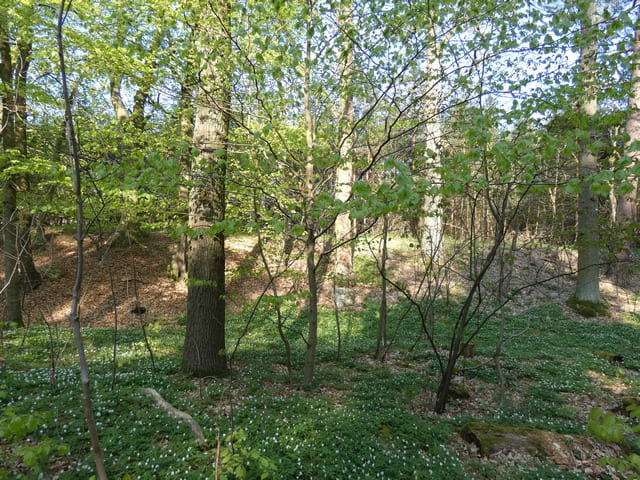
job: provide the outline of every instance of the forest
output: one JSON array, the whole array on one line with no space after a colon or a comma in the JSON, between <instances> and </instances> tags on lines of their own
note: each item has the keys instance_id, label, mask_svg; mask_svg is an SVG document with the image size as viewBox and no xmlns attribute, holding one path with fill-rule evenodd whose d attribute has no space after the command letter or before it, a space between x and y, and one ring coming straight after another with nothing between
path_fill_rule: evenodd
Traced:
<instances>
[{"instance_id":1,"label":"forest","mask_svg":"<svg viewBox=\"0 0 640 480\"><path fill-rule=\"evenodd\" d=\"M623 479L640 478L640 229L638 211L640 161L640 5L636 0L192 0L62 0L53 4L24 0L0 0L0 177L2 186L0 332L0 479Z\"/></svg>"}]
</instances>

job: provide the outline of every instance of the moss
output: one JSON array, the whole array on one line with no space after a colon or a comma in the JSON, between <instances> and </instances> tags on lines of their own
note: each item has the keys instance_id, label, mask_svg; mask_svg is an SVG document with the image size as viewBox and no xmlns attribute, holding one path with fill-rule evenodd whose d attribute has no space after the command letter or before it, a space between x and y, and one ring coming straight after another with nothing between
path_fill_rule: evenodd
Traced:
<instances>
[{"instance_id":1,"label":"moss","mask_svg":"<svg viewBox=\"0 0 640 480\"><path fill-rule=\"evenodd\" d=\"M611 352L603 351L597 351L593 352L594 355L603 359L606 360L611 363L621 363L625 360L624 359L623 355Z\"/></svg>"},{"instance_id":2,"label":"moss","mask_svg":"<svg viewBox=\"0 0 640 480\"><path fill-rule=\"evenodd\" d=\"M460 433L463 439L476 445L483 456L487 456L500 450L507 447L517 449L522 449L534 456L541 457L545 457L545 450L542 442L540 438L543 432L532 428L500 425L482 422L469 422L463 428Z\"/></svg>"},{"instance_id":3,"label":"moss","mask_svg":"<svg viewBox=\"0 0 640 480\"><path fill-rule=\"evenodd\" d=\"M591 318L599 316L605 316L609 314L608 305L603 302L596 303L594 302L579 300L575 297L571 297L567 300L566 304L575 311L585 317Z\"/></svg>"},{"instance_id":4,"label":"moss","mask_svg":"<svg viewBox=\"0 0 640 480\"><path fill-rule=\"evenodd\" d=\"M452 382L449 387L448 396L451 399L465 399L470 398L470 394L467 388L463 385L458 383Z\"/></svg>"}]
</instances>

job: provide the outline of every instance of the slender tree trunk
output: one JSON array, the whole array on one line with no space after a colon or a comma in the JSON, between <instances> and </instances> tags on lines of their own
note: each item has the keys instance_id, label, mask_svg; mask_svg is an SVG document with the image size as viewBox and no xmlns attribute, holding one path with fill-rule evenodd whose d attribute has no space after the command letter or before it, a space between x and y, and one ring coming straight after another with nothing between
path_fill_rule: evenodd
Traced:
<instances>
[{"instance_id":1,"label":"slender tree trunk","mask_svg":"<svg viewBox=\"0 0 640 480\"><path fill-rule=\"evenodd\" d=\"M196 114L192 145L201 152L192 164L192 180L189 201L189 228L196 233L190 244L188 295L187 302L187 324L182 363L183 371L199 376L220 375L228 371L225 349L225 271L224 232L211 233L211 227L225 218L226 192L225 188L230 96L230 71L226 60L230 52L230 43L227 35L230 9L229 0L219 0L211 3L203 3L201 22L200 43L204 59L198 87Z\"/></svg>"},{"instance_id":2,"label":"slender tree trunk","mask_svg":"<svg viewBox=\"0 0 640 480\"><path fill-rule=\"evenodd\" d=\"M315 259L316 237L315 222L309 210L306 217L307 238L305 245L305 250L307 277L309 291L308 306L308 332L306 343L305 363L303 374L303 385L306 389L311 387L313 380L315 365L315 359L317 343L318 313L318 300L317 267ZM313 149L314 145L313 128L310 99L311 79L311 39L309 35L306 44L306 64L304 76L304 102L306 145L308 150L305 171L305 197L307 209L311 209L315 199L314 178ZM310 31L310 25L307 30Z\"/></svg>"},{"instance_id":3,"label":"slender tree trunk","mask_svg":"<svg viewBox=\"0 0 640 480\"><path fill-rule=\"evenodd\" d=\"M621 244L615 251L616 259L614 270L615 277L617 282L624 284L628 279L632 242L637 238L638 226L638 213L637 209L638 191L638 180L636 176L631 180L632 190L625 194L618 194L617 197L615 218L617 230L616 234L621 238ZM631 112L627 118L625 128L629 138L626 148L626 154L633 160L632 165L637 165L640 161L640 152L637 146L640 139L640 29L635 32L633 69L628 104ZM640 9L638 16L640 20Z\"/></svg>"},{"instance_id":4,"label":"slender tree trunk","mask_svg":"<svg viewBox=\"0 0 640 480\"><path fill-rule=\"evenodd\" d=\"M107 479L100 442L92 408L89 372L85 354L79 319L79 311L80 293L83 277L84 255L83 247L84 233L83 202L81 183L80 159L74 129L73 117L67 83L62 32L67 0L62 0L58 11L57 32L57 45L62 85L62 90L65 106L66 135L70 159L73 163L73 181L77 215L76 237L77 264L75 281L73 287L69 318L73 331L79 357L81 382L83 395L83 408L90 435L90 440L96 467L96 472L100 480Z\"/></svg>"},{"instance_id":5,"label":"slender tree trunk","mask_svg":"<svg viewBox=\"0 0 640 480\"><path fill-rule=\"evenodd\" d=\"M578 257L578 267L575 297L578 302L588 302L596 304L600 302L599 279L599 267L600 259L597 196L591 189L588 177L598 172L598 165L596 156L591 152L589 145L585 145L579 155L579 176L582 182L582 188L578 201L578 237L577 241ZM596 61L597 51L595 17L596 5L592 0L587 7L584 29L584 44L580 52L581 81L584 94L580 103L580 110L587 123L597 113L597 82Z\"/></svg>"},{"instance_id":6,"label":"slender tree trunk","mask_svg":"<svg viewBox=\"0 0 640 480\"><path fill-rule=\"evenodd\" d=\"M340 151L340 164L337 169L336 176L336 190L335 197L338 201L347 202L350 196L353 179L353 166L351 156L353 145L351 127L353 123L354 111L352 86L353 64L353 46L351 41L347 39L343 43L343 51L339 65L340 77L340 113L339 124L341 132ZM355 300L347 282L353 270L353 251L351 243L336 248L334 273L336 277L334 283L334 302L337 308L352 304ZM335 224L335 236L337 242L342 242L352 236L352 224L349 212L345 211L337 216ZM338 26L348 39L353 24L351 0L347 2L338 9Z\"/></svg>"},{"instance_id":7,"label":"slender tree trunk","mask_svg":"<svg viewBox=\"0 0 640 480\"><path fill-rule=\"evenodd\" d=\"M428 74L426 102L424 115L426 119L425 140L426 179L437 189L441 180L438 169L441 165L441 161L438 143L441 135L441 125L439 117L440 90L439 83L442 73L441 63L437 47L435 27L431 26L432 44L427 50ZM442 214L440 206L440 199L438 194L427 193L424 198L423 203L424 218L421 233L421 244L424 255L432 261L437 261L441 253L443 234Z\"/></svg>"},{"instance_id":8,"label":"slender tree trunk","mask_svg":"<svg viewBox=\"0 0 640 480\"><path fill-rule=\"evenodd\" d=\"M181 134L183 139L191 139L193 135L194 122L193 121L193 89L191 85L196 82L188 75L181 87L180 104ZM173 246L170 269L173 278L186 278L188 271L188 257L189 237L185 234L181 234ZM184 184L180 186L178 195L180 205L188 205L189 192L188 185L191 167L190 160L190 155L187 153L180 156L180 164L182 171L182 175L185 180Z\"/></svg>"},{"instance_id":9,"label":"slender tree trunk","mask_svg":"<svg viewBox=\"0 0 640 480\"><path fill-rule=\"evenodd\" d=\"M387 268L386 268L388 252L387 246L389 226L389 219L387 213L383 217L382 247L380 264L381 288L381 301L379 309L379 314L377 336L376 343L375 358L379 361L383 360L384 354L386 351L387 339L386 335L387 325L387 290L388 286L387 273Z\"/></svg>"},{"instance_id":10,"label":"slender tree trunk","mask_svg":"<svg viewBox=\"0 0 640 480\"><path fill-rule=\"evenodd\" d=\"M315 252L315 239L314 235L311 231L308 236L305 248L306 256L307 277L309 290L308 315L308 327L307 346L305 356L305 361L303 375L303 387L310 388L313 381L317 343L318 313L318 288L316 275Z\"/></svg>"}]
</instances>

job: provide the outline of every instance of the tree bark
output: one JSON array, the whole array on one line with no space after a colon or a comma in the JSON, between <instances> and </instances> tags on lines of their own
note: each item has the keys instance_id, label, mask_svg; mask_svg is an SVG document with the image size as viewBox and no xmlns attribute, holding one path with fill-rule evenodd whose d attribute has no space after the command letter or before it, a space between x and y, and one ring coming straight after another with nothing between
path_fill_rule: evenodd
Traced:
<instances>
[{"instance_id":1,"label":"tree bark","mask_svg":"<svg viewBox=\"0 0 640 480\"><path fill-rule=\"evenodd\" d=\"M579 155L579 175L582 185L578 201L578 236L577 240L578 258L578 267L575 297L578 302L588 302L596 304L600 302L599 279L599 265L600 261L599 246L599 236L597 198L596 194L592 191L588 177L597 173L598 169L597 157L589 150L588 139ZM595 14L596 9L595 2L591 1L587 7L583 28L583 45L580 52L580 80L583 90L583 94L579 106L580 112L587 123L597 113L597 75L596 68L597 46L595 34L597 28Z\"/></svg>"},{"instance_id":2,"label":"tree bark","mask_svg":"<svg viewBox=\"0 0 640 480\"><path fill-rule=\"evenodd\" d=\"M629 273L629 265L631 254L632 240L637 238L638 222L637 202L638 198L638 180L636 176L631 180L632 190L625 194L617 194L615 221L616 225L616 233L621 239L615 250L616 259L613 270L616 281L621 284L626 283ZM626 148L626 153L632 160L632 166L637 165L640 159L640 110L640 28L634 34L634 55L632 76L628 104L630 113L626 121L625 128L629 138ZM640 18L640 10L637 18Z\"/></svg>"},{"instance_id":3,"label":"tree bark","mask_svg":"<svg viewBox=\"0 0 640 480\"><path fill-rule=\"evenodd\" d=\"M441 180L438 169L441 165L441 161L438 143L441 135L441 125L439 116L440 90L439 84L442 70L439 53L437 49L435 26L431 25L430 30L432 45L427 48L428 76L426 102L424 114L426 119L425 138L425 176L429 183L437 188ZM442 215L439 194L426 193L423 200L423 208L424 218L421 231L421 244L424 255L431 261L437 261L440 254L443 234Z\"/></svg>"},{"instance_id":4,"label":"tree bark","mask_svg":"<svg viewBox=\"0 0 640 480\"><path fill-rule=\"evenodd\" d=\"M194 125L193 116L193 80L189 74L181 86L180 101L180 126L182 138L186 140L192 138ZM176 279L182 278L186 278L188 273L188 259L189 237L185 234L180 234L172 248L172 253L170 269L171 269L171 276ZM184 184L179 187L179 198L180 208L182 212L182 205L188 205L189 191L187 184L190 178L190 171L191 167L190 156L188 152L179 157L182 171L182 176L185 180Z\"/></svg>"},{"instance_id":5,"label":"tree bark","mask_svg":"<svg viewBox=\"0 0 640 480\"><path fill-rule=\"evenodd\" d=\"M225 271L224 233L211 228L225 219L226 195L225 183L229 124L230 84L230 73L227 62L230 52L230 43L227 35L230 7L228 0L219 0L212 3L203 3L201 22L200 43L204 58L197 93L196 119L193 136L193 145L200 153L193 161L191 173L192 181L189 199L189 229L194 232L190 247L187 310L187 324L182 363L183 371L199 376L221 375L228 371L225 349Z\"/></svg>"},{"instance_id":6,"label":"tree bark","mask_svg":"<svg viewBox=\"0 0 640 480\"><path fill-rule=\"evenodd\" d=\"M4 283L5 305L4 320L24 327L21 308L21 281L19 273L19 249L17 231L17 191L14 179L8 176L3 183L2 190L3 217L2 221L3 233ZM2 170L10 167L17 148L16 127L17 91L15 90L19 65L13 65L12 44L5 18L0 18L0 83L2 87L2 113L1 117L2 145L3 152L6 156L1 165Z\"/></svg>"},{"instance_id":7,"label":"tree bark","mask_svg":"<svg viewBox=\"0 0 640 480\"><path fill-rule=\"evenodd\" d=\"M341 138L339 148L340 161L336 173L336 188L335 199L341 202L347 202L351 194L351 189L353 181L353 164L350 156L352 152L353 144L351 127L354 119L354 111L352 86L353 66L353 44L348 38L353 22L351 1L349 1L338 9L338 26L347 39L343 42L341 59L339 63L340 79L340 111L339 126L341 133ZM353 251L351 242L336 248L334 271L335 276L334 289L334 301L337 308L352 304L354 300L348 281L353 269ZM349 212L345 211L338 215L335 222L334 231L337 242L342 242L352 236L352 224Z\"/></svg>"},{"instance_id":8,"label":"tree bark","mask_svg":"<svg viewBox=\"0 0 640 480\"><path fill-rule=\"evenodd\" d=\"M311 83L311 39L308 35L306 45L306 58L304 76L304 98L305 132L307 151L305 171L305 198L307 207L306 220L307 239L305 245L307 278L309 291L308 306L308 332L306 343L305 361L303 375L303 388L310 388L313 381L317 340L318 314L318 273L315 259L316 237L316 225L310 210L315 199L314 178L315 169L313 161L313 152L314 142L310 95Z\"/></svg>"}]
</instances>

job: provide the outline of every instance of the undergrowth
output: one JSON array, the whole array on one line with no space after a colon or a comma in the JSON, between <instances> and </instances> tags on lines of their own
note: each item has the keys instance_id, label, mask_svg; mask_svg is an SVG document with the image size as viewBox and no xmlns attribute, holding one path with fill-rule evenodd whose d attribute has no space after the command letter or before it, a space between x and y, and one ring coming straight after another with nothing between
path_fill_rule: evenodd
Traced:
<instances>
[{"instance_id":1,"label":"undergrowth","mask_svg":"<svg viewBox=\"0 0 640 480\"><path fill-rule=\"evenodd\" d=\"M224 379L191 379L178 372L184 329L156 324L147 329L156 362L154 370L140 330L123 330L118 333L117 361L113 372L113 330L83 329L90 364L94 407L109 477L121 479L284 478L399 478L471 479L476 478L589 478L546 463L523 467L494 465L460 456L455 446L456 433L469 416L438 417L429 412L438 375L434 357L424 338L413 347L419 331L419 319L400 302L390 310L389 337L402 319L387 362L380 364L371 360L377 325L376 307L341 315L342 352L337 360L337 330L333 312L323 312L320 323L318 362L315 389L309 393L287 383L284 354L270 310L258 311L235 355L232 374ZM640 321L631 317L627 323L605 324L565 319L559 306L537 305L520 314L505 313L506 334L529 330L506 345L500 362L508 389L519 389L518 397L507 395L503 402L476 419L511 425L530 426L567 434L585 434L587 420L571 403L572 396L612 398L612 392L594 378L608 378L626 383L632 395L640 393L639 367ZM3 332L0 357L5 360L0 369L0 412L6 417L29 420L30 431L0 438L0 468L8 472L8 478L27 477L38 469L46 479L55 474L62 480L90 478L94 470L83 416L78 371L70 331L62 328L55 337L45 326L33 326L26 331L12 328ZM167 417L139 388L155 388L168 402L192 415L202 427L210 448L197 448L188 426ZM287 328L293 354L294 380L298 380L304 354L303 319L289 314ZM498 320L490 322L473 342L480 358L492 356L499 328ZM497 391L499 379L492 362L463 372L464 376ZM241 314L230 319L228 349L245 326L247 317ZM615 365L594 354L595 349L615 351L625 359ZM17 443L36 448L29 467ZM451 323L442 321L437 335L445 336ZM451 309L443 304L437 306L438 315L450 315Z\"/></svg>"}]
</instances>

